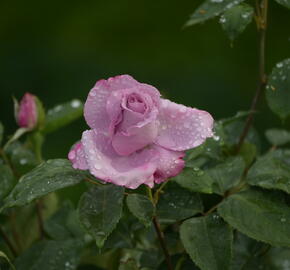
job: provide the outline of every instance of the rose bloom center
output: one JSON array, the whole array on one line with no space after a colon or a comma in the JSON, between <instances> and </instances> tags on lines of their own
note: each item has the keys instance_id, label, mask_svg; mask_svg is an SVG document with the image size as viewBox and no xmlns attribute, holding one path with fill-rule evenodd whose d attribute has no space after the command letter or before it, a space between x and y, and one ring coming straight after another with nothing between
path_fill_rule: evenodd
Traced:
<instances>
[{"instance_id":1,"label":"rose bloom center","mask_svg":"<svg viewBox=\"0 0 290 270\"><path fill-rule=\"evenodd\" d=\"M146 109L146 106L142 98L137 94L132 94L128 96L127 101L127 108L135 112L142 113L144 113Z\"/></svg>"}]
</instances>

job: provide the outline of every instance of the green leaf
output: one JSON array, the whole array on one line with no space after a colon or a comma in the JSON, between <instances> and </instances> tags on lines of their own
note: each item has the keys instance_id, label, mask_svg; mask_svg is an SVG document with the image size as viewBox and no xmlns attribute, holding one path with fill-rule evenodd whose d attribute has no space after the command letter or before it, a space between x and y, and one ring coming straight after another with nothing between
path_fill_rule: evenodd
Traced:
<instances>
[{"instance_id":1,"label":"green leaf","mask_svg":"<svg viewBox=\"0 0 290 270\"><path fill-rule=\"evenodd\" d=\"M216 214L214 214L204 217L192 218L186 221L181 225L180 232L181 240L186 250L194 262L203 270L226 270L230 269L233 236L231 228Z\"/></svg>"},{"instance_id":2,"label":"green leaf","mask_svg":"<svg viewBox=\"0 0 290 270\"><path fill-rule=\"evenodd\" d=\"M268 255L269 260L271 263L271 270L288 270L290 266L290 259L289 261L290 255L290 249L288 248L273 248L273 247L269 250Z\"/></svg>"},{"instance_id":3,"label":"green leaf","mask_svg":"<svg viewBox=\"0 0 290 270\"><path fill-rule=\"evenodd\" d=\"M168 223L172 223L192 216L203 211L203 207L199 194L191 192L181 187L174 183L168 183L165 188L163 193L160 198L157 205L157 216L160 222Z\"/></svg>"},{"instance_id":4,"label":"green leaf","mask_svg":"<svg viewBox=\"0 0 290 270\"><path fill-rule=\"evenodd\" d=\"M290 150L286 149L287 150L282 150L278 150L272 151L265 155L258 158L257 160L248 172L247 181L250 185L258 186L269 189L277 189L282 190L290 194Z\"/></svg>"},{"instance_id":5,"label":"green leaf","mask_svg":"<svg viewBox=\"0 0 290 270\"><path fill-rule=\"evenodd\" d=\"M22 250L25 250L31 246L35 242L39 239L40 234L39 227L39 222L36 211L36 204L30 204L25 206L21 207L21 209L14 209L11 211L7 211L7 213L15 213L14 217L14 227L15 233L21 235L21 246ZM57 210L58 206L58 199L55 193L52 193L42 198L40 204L42 216L43 220L45 220L49 217Z\"/></svg>"},{"instance_id":6,"label":"green leaf","mask_svg":"<svg viewBox=\"0 0 290 270\"><path fill-rule=\"evenodd\" d=\"M123 200L124 192L124 188L114 185L107 184L109 185L101 185L93 188L87 192L83 194L80 200L78 209L79 215L80 220L85 229L95 238L97 246L100 248L104 245L104 243L107 238L111 233L116 226L120 219L122 215Z\"/></svg>"},{"instance_id":7,"label":"green leaf","mask_svg":"<svg viewBox=\"0 0 290 270\"><path fill-rule=\"evenodd\" d=\"M44 228L47 234L52 238L56 240L62 240L66 239L82 237L84 234L81 227L80 223L78 219L77 214L73 207L72 203L70 201L66 201L62 207L51 217L47 220L46 220L44 224Z\"/></svg>"},{"instance_id":8,"label":"green leaf","mask_svg":"<svg viewBox=\"0 0 290 270\"><path fill-rule=\"evenodd\" d=\"M132 216L128 217L127 216L123 214L122 218L121 218L116 227L108 237L103 247L102 246L102 251L105 252L106 250L115 249L133 249L135 245L134 235L134 231L140 227L136 226L137 221L139 223L137 224L142 226L137 219Z\"/></svg>"},{"instance_id":9,"label":"green leaf","mask_svg":"<svg viewBox=\"0 0 290 270\"><path fill-rule=\"evenodd\" d=\"M45 128L44 126L43 132L46 134L52 132L69 124L77 119L82 116L83 112L83 104L80 100L76 99L75 99L71 101L63 104L58 105L52 109L48 110L46 117Z\"/></svg>"},{"instance_id":10,"label":"green leaf","mask_svg":"<svg viewBox=\"0 0 290 270\"><path fill-rule=\"evenodd\" d=\"M222 163L214 167L207 170L206 172L213 180L213 187L214 193L220 194L221 195L225 193L225 191L226 191L238 184L240 180L244 170L245 166L244 162L242 158L238 156L239 157L233 157L229 158Z\"/></svg>"},{"instance_id":11,"label":"green leaf","mask_svg":"<svg viewBox=\"0 0 290 270\"><path fill-rule=\"evenodd\" d=\"M140 268L137 265L136 261L133 259L127 259L129 260L122 262L124 261L120 262L120 264L118 270L137 270Z\"/></svg>"},{"instance_id":12,"label":"green leaf","mask_svg":"<svg viewBox=\"0 0 290 270\"><path fill-rule=\"evenodd\" d=\"M245 166L244 162L242 157L230 157L224 161L224 162L210 168L202 170L197 167L193 168L185 168L181 174L174 178L174 181L178 183L181 186L189 190L201 193L214 193L222 195L228 190L239 183L241 177L243 173Z\"/></svg>"},{"instance_id":13,"label":"green leaf","mask_svg":"<svg viewBox=\"0 0 290 270\"><path fill-rule=\"evenodd\" d=\"M220 22L224 31L225 31L231 41L232 41L240 34L244 31L247 26L252 20L254 14L254 10L250 5L243 3L244 4L237 5L225 11L223 15L220 18Z\"/></svg>"},{"instance_id":14,"label":"green leaf","mask_svg":"<svg viewBox=\"0 0 290 270\"><path fill-rule=\"evenodd\" d=\"M290 58L276 64L276 67L274 67L268 81L268 84L266 88L266 96L268 104L271 110L276 114L283 120L287 118L290 114Z\"/></svg>"},{"instance_id":15,"label":"green leaf","mask_svg":"<svg viewBox=\"0 0 290 270\"><path fill-rule=\"evenodd\" d=\"M31 129L30 128L22 127L20 129L19 127L16 131L8 141L5 145L4 151L7 147L11 144L19 139L25 134L31 131Z\"/></svg>"},{"instance_id":16,"label":"green leaf","mask_svg":"<svg viewBox=\"0 0 290 270\"><path fill-rule=\"evenodd\" d=\"M238 230L254 239L268 243L274 246L283 246L290 247L290 209L281 198L281 194L272 193L255 189L251 189L246 191L234 194L229 197L218 207L218 211L225 221Z\"/></svg>"},{"instance_id":17,"label":"green leaf","mask_svg":"<svg viewBox=\"0 0 290 270\"><path fill-rule=\"evenodd\" d=\"M35 155L32 151L23 144L17 141L15 141L6 148L8 149L5 150L7 154L10 159L14 169L17 173L17 174L22 175L28 172L34 168L38 163Z\"/></svg>"},{"instance_id":18,"label":"green leaf","mask_svg":"<svg viewBox=\"0 0 290 270\"><path fill-rule=\"evenodd\" d=\"M231 266L230 270L250 270L265 269L260 267L263 266L263 257L261 256L263 252L267 247L267 245L263 243L250 238L243 234L236 231L234 236L233 255Z\"/></svg>"},{"instance_id":19,"label":"green leaf","mask_svg":"<svg viewBox=\"0 0 290 270\"><path fill-rule=\"evenodd\" d=\"M10 168L7 166L3 164L0 164L0 202L7 196L12 189L15 184L16 181L15 180L12 172Z\"/></svg>"},{"instance_id":20,"label":"green leaf","mask_svg":"<svg viewBox=\"0 0 290 270\"><path fill-rule=\"evenodd\" d=\"M290 9L290 0L275 0L276 2L285 7L289 9Z\"/></svg>"},{"instance_id":21,"label":"green leaf","mask_svg":"<svg viewBox=\"0 0 290 270\"><path fill-rule=\"evenodd\" d=\"M206 142L202 144L197 147L194 148L187 151L186 150L186 155L184 159L186 162L186 163L190 161L195 159L201 155L204 154L205 150L205 146ZM187 164L186 165L187 167Z\"/></svg>"},{"instance_id":22,"label":"green leaf","mask_svg":"<svg viewBox=\"0 0 290 270\"><path fill-rule=\"evenodd\" d=\"M0 121L0 146L2 143L4 131L4 127L2 123Z\"/></svg>"},{"instance_id":23,"label":"green leaf","mask_svg":"<svg viewBox=\"0 0 290 270\"><path fill-rule=\"evenodd\" d=\"M62 159L52 159L54 160L49 160L41 164L34 169L30 172L21 177L19 181L7 198L5 199L3 208L25 205L36 199L56 190L60 189L77 184L84 179L85 175L83 171L76 170L72 168L71 164L68 160Z\"/></svg>"},{"instance_id":24,"label":"green leaf","mask_svg":"<svg viewBox=\"0 0 290 270\"><path fill-rule=\"evenodd\" d=\"M243 120L245 118L252 112L250 111L238 111L234 116L228 117L220 120L217 122L223 125L227 125L237 121Z\"/></svg>"},{"instance_id":25,"label":"green leaf","mask_svg":"<svg viewBox=\"0 0 290 270\"><path fill-rule=\"evenodd\" d=\"M213 183L213 179L206 173L202 170L197 167L193 167L195 168L186 168L178 175L173 180L177 183L182 187L194 192L205 193L212 193L213 191L213 186L212 188Z\"/></svg>"},{"instance_id":26,"label":"green leaf","mask_svg":"<svg viewBox=\"0 0 290 270\"><path fill-rule=\"evenodd\" d=\"M170 257L174 268L176 270L199 270L201 269L197 267L189 257L188 255L183 253L179 254L176 254ZM168 270L168 268L166 263L163 259L163 261L157 269L158 270Z\"/></svg>"},{"instance_id":27,"label":"green leaf","mask_svg":"<svg viewBox=\"0 0 290 270\"><path fill-rule=\"evenodd\" d=\"M257 149L255 145L247 142L246 142L244 143L243 143L240 149L239 155L240 153L240 155L243 159L246 165L246 167L250 166L255 159L257 154Z\"/></svg>"},{"instance_id":28,"label":"green leaf","mask_svg":"<svg viewBox=\"0 0 290 270\"><path fill-rule=\"evenodd\" d=\"M185 26L189 26L206 21L207 20L215 17L220 15L220 14L226 10L231 8L236 5L244 1L245 0L205 0L203 4L200 5L190 17L190 18L185 25Z\"/></svg>"},{"instance_id":29,"label":"green leaf","mask_svg":"<svg viewBox=\"0 0 290 270\"><path fill-rule=\"evenodd\" d=\"M148 249L143 252L142 253L140 257L140 268L143 269L157 269L160 264L164 259L163 254L159 251L161 250L156 250L156 248L150 248L152 249ZM167 247L168 247L169 250L167 238L165 239Z\"/></svg>"},{"instance_id":30,"label":"green leaf","mask_svg":"<svg viewBox=\"0 0 290 270\"><path fill-rule=\"evenodd\" d=\"M267 139L272 145L276 146L280 146L290 142L290 132L287 131L282 129L270 129L265 132L265 134Z\"/></svg>"},{"instance_id":31,"label":"green leaf","mask_svg":"<svg viewBox=\"0 0 290 270\"><path fill-rule=\"evenodd\" d=\"M225 138L225 143L229 145L235 145L238 143L239 139L240 136L243 130L245 125L244 121L238 120L227 124L224 126ZM257 149L259 149L260 143L259 135L258 134L256 130L252 127L249 131L247 137L246 135L245 141L253 144L256 145Z\"/></svg>"},{"instance_id":32,"label":"green leaf","mask_svg":"<svg viewBox=\"0 0 290 270\"><path fill-rule=\"evenodd\" d=\"M224 145L224 137L225 137L223 125L220 121L218 121L214 123L214 129L213 127L214 136L211 138L207 138L207 140L201 145L195 148L186 151L185 162L186 162L185 166L187 167L194 168L200 167L204 165L208 162L213 160L217 161L221 161L223 158L222 148Z\"/></svg>"},{"instance_id":33,"label":"green leaf","mask_svg":"<svg viewBox=\"0 0 290 270\"><path fill-rule=\"evenodd\" d=\"M33 270L37 269L46 270L75 270L79 264L81 253L83 247L83 243L79 240L70 239L72 240L57 241L51 240L44 240L35 244L30 248L24 252L21 256L16 259L15 264L17 270Z\"/></svg>"},{"instance_id":34,"label":"green leaf","mask_svg":"<svg viewBox=\"0 0 290 270\"><path fill-rule=\"evenodd\" d=\"M148 197L140 194L129 194L127 197L126 202L128 207L132 214L140 220L146 227L150 226L154 212L154 206L150 200L149 201Z\"/></svg>"},{"instance_id":35,"label":"green leaf","mask_svg":"<svg viewBox=\"0 0 290 270\"><path fill-rule=\"evenodd\" d=\"M13 270L16 270L14 266L11 262L8 257L4 252L0 251L0 258L2 258L9 264L9 268ZM1 261L0 264L0 269L2 269L1 266ZM4 269L6 269L5 267Z\"/></svg>"}]
</instances>

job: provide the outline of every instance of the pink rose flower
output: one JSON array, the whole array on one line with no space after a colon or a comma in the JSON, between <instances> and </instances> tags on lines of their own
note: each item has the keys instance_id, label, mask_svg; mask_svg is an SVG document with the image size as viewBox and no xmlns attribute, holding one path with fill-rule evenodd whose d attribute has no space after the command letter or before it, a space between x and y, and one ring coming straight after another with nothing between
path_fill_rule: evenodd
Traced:
<instances>
[{"instance_id":1,"label":"pink rose flower","mask_svg":"<svg viewBox=\"0 0 290 270\"><path fill-rule=\"evenodd\" d=\"M35 127L37 123L37 110L36 97L33 95L29 93L25 93L25 94L21 100L18 109L16 113L16 120L19 126L24 128L28 128L31 129Z\"/></svg>"},{"instance_id":2,"label":"pink rose flower","mask_svg":"<svg viewBox=\"0 0 290 270\"><path fill-rule=\"evenodd\" d=\"M137 81L128 75L122 75L104 80L99 80L89 94L84 109L84 116L91 129L83 132L81 141L75 145L69 153L68 157L75 169L89 170L95 177L114 184L134 189L143 184L153 187L154 183L161 183L170 177L174 177L181 172L184 166L184 150L196 147L204 142L206 138L212 136L213 119L209 113L172 102L161 98L158 90L152 86Z\"/></svg>"}]
</instances>

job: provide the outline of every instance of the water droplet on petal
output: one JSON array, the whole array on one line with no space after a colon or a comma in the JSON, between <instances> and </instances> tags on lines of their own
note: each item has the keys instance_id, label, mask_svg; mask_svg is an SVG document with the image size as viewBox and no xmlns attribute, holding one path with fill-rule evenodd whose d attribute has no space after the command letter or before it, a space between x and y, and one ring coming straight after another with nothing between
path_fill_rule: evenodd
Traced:
<instances>
[{"instance_id":1,"label":"water droplet on petal","mask_svg":"<svg viewBox=\"0 0 290 270\"><path fill-rule=\"evenodd\" d=\"M99 164L95 164L94 167L96 170L100 170L102 166Z\"/></svg>"},{"instance_id":2,"label":"water droplet on petal","mask_svg":"<svg viewBox=\"0 0 290 270\"><path fill-rule=\"evenodd\" d=\"M74 160L76 156L76 155L75 151L70 151L68 157L70 160Z\"/></svg>"},{"instance_id":3,"label":"water droplet on petal","mask_svg":"<svg viewBox=\"0 0 290 270\"><path fill-rule=\"evenodd\" d=\"M96 96L96 92L95 91L91 91L89 94L90 96L95 97Z\"/></svg>"}]
</instances>

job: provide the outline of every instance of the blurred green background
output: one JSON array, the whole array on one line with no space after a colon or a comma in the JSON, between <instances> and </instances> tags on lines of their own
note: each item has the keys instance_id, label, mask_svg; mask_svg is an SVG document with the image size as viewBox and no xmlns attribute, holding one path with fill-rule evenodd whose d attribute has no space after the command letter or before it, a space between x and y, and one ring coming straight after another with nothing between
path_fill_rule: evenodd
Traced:
<instances>
[{"instance_id":1,"label":"blurred green background","mask_svg":"<svg viewBox=\"0 0 290 270\"><path fill-rule=\"evenodd\" d=\"M205 24L183 29L183 25L191 13L202 1L192 0L177 1L153 0L111 0L55 1L16 0L0 2L0 75L0 120L5 124L7 133L12 133L16 127L13 114L12 94L19 98L27 91L39 96L47 108L76 97L85 100L87 93L97 80L120 74L130 74L138 80L154 85L167 97L177 102L209 111L217 119L229 116L240 110L248 110L256 86L257 68L257 36L254 22L250 25L232 46L215 19ZM290 14L288 10L270 0L269 28L267 35L267 69L269 72L275 63L290 56ZM45 152L46 157L65 157L71 144L78 140L87 124L82 119L68 127L48 136ZM260 112L255 121L259 129L282 125L277 117L270 112L263 99L259 106Z\"/></svg>"}]
</instances>

